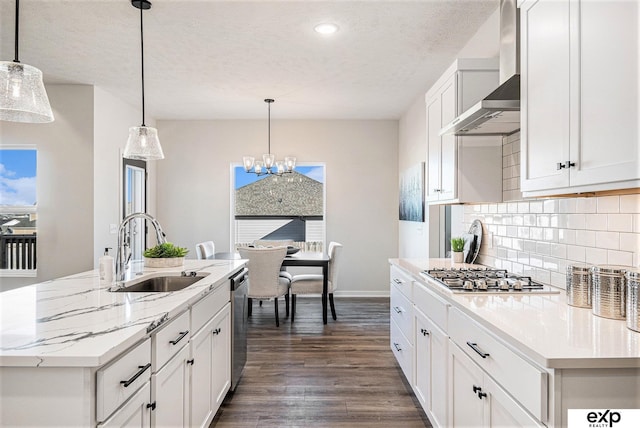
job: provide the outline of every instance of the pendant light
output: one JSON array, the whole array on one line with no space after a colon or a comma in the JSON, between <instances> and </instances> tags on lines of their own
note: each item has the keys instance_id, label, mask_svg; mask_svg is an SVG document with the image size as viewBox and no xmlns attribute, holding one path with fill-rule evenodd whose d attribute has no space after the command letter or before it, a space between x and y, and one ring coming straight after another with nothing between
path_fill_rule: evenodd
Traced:
<instances>
[{"instance_id":1,"label":"pendant light","mask_svg":"<svg viewBox=\"0 0 640 428\"><path fill-rule=\"evenodd\" d=\"M48 123L54 120L48 97L42 79L42 71L32 66L20 63L18 54L19 42L19 0L15 0L15 55L13 61L0 61L0 120L17 122L34 123Z\"/></svg>"},{"instance_id":2,"label":"pendant light","mask_svg":"<svg viewBox=\"0 0 640 428\"><path fill-rule=\"evenodd\" d=\"M254 173L259 176L268 174L279 175L286 173L292 173L295 167L296 159L295 157L285 157L283 161L275 161L275 155L271 153L270 146L270 112L271 104L276 101L272 99L266 99L264 100L268 105L268 150L266 154L263 154L263 161L256 161L254 157L248 156L243 157L243 165L247 173ZM275 166L275 171L271 169Z\"/></svg>"},{"instance_id":3,"label":"pendant light","mask_svg":"<svg viewBox=\"0 0 640 428\"><path fill-rule=\"evenodd\" d=\"M145 126L145 109L144 86L144 53L143 20L143 11L151 8L151 2L147 0L131 0L132 6L140 10L141 59L142 117L142 124L137 127L131 127L129 130L129 137L123 155L124 158L141 160L154 160L163 159L164 155L158 138L157 129L152 127Z\"/></svg>"}]
</instances>

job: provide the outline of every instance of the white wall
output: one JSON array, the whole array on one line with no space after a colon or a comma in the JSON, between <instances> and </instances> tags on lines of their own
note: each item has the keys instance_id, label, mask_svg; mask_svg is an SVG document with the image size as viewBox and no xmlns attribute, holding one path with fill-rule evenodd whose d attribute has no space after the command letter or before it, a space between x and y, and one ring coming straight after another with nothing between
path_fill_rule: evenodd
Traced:
<instances>
[{"instance_id":1,"label":"white wall","mask_svg":"<svg viewBox=\"0 0 640 428\"><path fill-rule=\"evenodd\" d=\"M0 128L0 144L24 144L35 145L38 151L37 164L37 192L38 206L37 239L37 278L13 278L3 277L0 286L0 291L92 269L93 227L93 90L92 86L70 85L49 85L47 89L55 118L54 122L47 124L30 124L3 122Z\"/></svg>"},{"instance_id":2,"label":"white wall","mask_svg":"<svg viewBox=\"0 0 640 428\"><path fill-rule=\"evenodd\" d=\"M424 94L420 94L407 112L401 118L399 122L399 174L421 161L427 163L426 136L426 106L424 100ZM425 222L399 221L398 257L407 258L429 258L429 231L430 219L428 205L425 205ZM425 178L427 172L425 168Z\"/></svg>"},{"instance_id":3,"label":"white wall","mask_svg":"<svg viewBox=\"0 0 640 428\"><path fill-rule=\"evenodd\" d=\"M424 176L428 178L428 168L426 130L426 113L424 93L420 93L399 121L399 171L403 170L418 162L426 161L427 169ZM441 216L441 211L438 206L431 206L426 209L426 223L404 222L399 222L399 233L398 252L400 257L411 258L438 257L440 242L443 238L439 225ZM490 58L499 56L499 9L497 9L478 30L465 46L461 50L455 58ZM461 209L454 208L456 218L462 218Z\"/></svg>"},{"instance_id":4,"label":"white wall","mask_svg":"<svg viewBox=\"0 0 640 428\"><path fill-rule=\"evenodd\" d=\"M94 87L94 157L93 161L94 177L94 199L93 266L97 267L98 258L103 254L105 247L113 247L111 254L115 257L117 244L117 235L110 233L110 224L119 225L122 218L122 155L128 136L129 127L139 125L141 120L141 111L125 103L101 88ZM156 161L151 161L146 163L149 176L147 182L147 212L154 215L156 203L155 182ZM153 121L147 120L149 126L154 126Z\"/></svg>"},{"instance_id":5,"label":"white wall","mask_svg":"<svg viewBox=\"0 0 640 428\"><path fill-rule=\"evenodd\" d=\"M335 294L388 295L388 258L397 256L398 224L398 122L393 120L383 121L318 120L314 121L272 120L271 135L272 152L281 157L288 155L296 156L299 162L324 162L326 166L327 224L327 240L341 242L344 246L340 290ZM166 159L158 162L157 200L158 218L170 241L189 248L194 258L196 242L212 239L218 251L228 251L230 244L230 161L240 163L243 155L261 155L267 148L267 128L265 120L228 120L224 121L158 121L158 128Z\"/></svg>"}]
</instances>

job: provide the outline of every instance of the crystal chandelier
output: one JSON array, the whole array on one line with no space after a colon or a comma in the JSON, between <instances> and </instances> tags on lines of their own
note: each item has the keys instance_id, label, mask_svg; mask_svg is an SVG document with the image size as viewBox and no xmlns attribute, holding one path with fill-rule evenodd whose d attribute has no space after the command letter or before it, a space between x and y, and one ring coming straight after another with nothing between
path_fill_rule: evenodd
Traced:
<instances>
[{"instance_id":1,"label":"crystal chandelier","mask_svg":"<svg viewBox=\"0 0 640 428\"><path fill-rule=\"evenodd\" d=\"M144 86L144 53L143 30L143 10L147 10L151 8L151 2L147 0L131 0L132 6L140 10L141 57L142 105L142 124L138 127L133 127L129 128L129 137L123 155L124 158L141 160L156 160L165 158L158 138L157 129L152 127L145 126L145 109Z\"/></svg>"},{"instance_id":2,"label":"crystal chandelier","mask_svg":"<svg viewBox=\"0 0 640 428\"><path fill-rule=\"evenodd\" d=\"M16 0L15 25L15 55L13 61L0 61L0 120L30 123L48 123L54 120L48 97L42 79L42 73L39 69L32 66L20 63L18 56L19 24L19 0Z\"/></svg>"},{"instance_id":3,"label":"crystal chandelier","mask_svg":"<svg viewBox=\"0 0 640 428\"><path fill-rule=\"evenodd\" d=\"M287 173L292 173L295 167L296 159L295 157L285 157L283 161L275 161L275 155L271 153L270 146L270 112L271 104L275 101L272 99L266 99L264 100L268 105L268 152L262 156L262 161L258 160L256 161L254 157L248 156L243 157L243 162L244 168L247 173L254 173L259 176L268 174L277 175L281 175Z\"/></svg>"}]
</instances>

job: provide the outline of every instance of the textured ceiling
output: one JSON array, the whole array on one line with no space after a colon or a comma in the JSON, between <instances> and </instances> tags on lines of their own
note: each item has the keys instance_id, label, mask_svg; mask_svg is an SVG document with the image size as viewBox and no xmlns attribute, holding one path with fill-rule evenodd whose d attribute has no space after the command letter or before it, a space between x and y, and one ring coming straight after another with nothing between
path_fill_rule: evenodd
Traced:
<instances>
[{"instance_id":1,"label":"textured ceiling","mask_svg":"<svg viewBox=\"0 0 640 428\"><path fill-rule=\"evenodd\" d=\"M146 105L147 115L159 119L220 119L263 118L267 109L262 99L269 97L277 100L272 109L272 118L398 119L420 93L425 91L454 59L457 53L497 7L499 0L335 1L218 1L154 0L152 9L144 12ZM20 5L20 61L42 69L47 83L91 84L101 87L134 106L140 106L140 62L139 11L131 6L129 0L23 0ZM13 60L14 0L0 0L0 60ZM335 22L341 30L331 37L317 35L312 28L320 22Z\"/></svg>"}]
</instances>

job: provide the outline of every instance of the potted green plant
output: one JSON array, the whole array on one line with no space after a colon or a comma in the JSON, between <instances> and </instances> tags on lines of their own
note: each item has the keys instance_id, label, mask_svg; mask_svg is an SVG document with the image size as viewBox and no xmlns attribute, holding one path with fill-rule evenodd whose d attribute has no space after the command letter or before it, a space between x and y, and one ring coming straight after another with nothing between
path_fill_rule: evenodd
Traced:
<instances>
[{"instance_id":1,"label":"potted green plant","mask_svg":"<svg viewBox=\"0 0 640 428\"><path fill-rule=\"evenodd\" d=\"M464 253L463 253L465 241L463 237L452 237L451 240L451 247L452 251L451 256L452 262L457 263L463 263L464 259Z\"/></svg>"},{"instance_id":2,"label":"potted green plant","mask_svg":"<svg viewBox=\"0 0 640 428\"><path fill-rule=\"evenodd\" d=\"M184 261L184 257L189 251L188 249L176 246L169 242L159 244L154 247L147 249L143 254L146 267L161 268L182 266Z\"/></svg>"}]
</instances>

